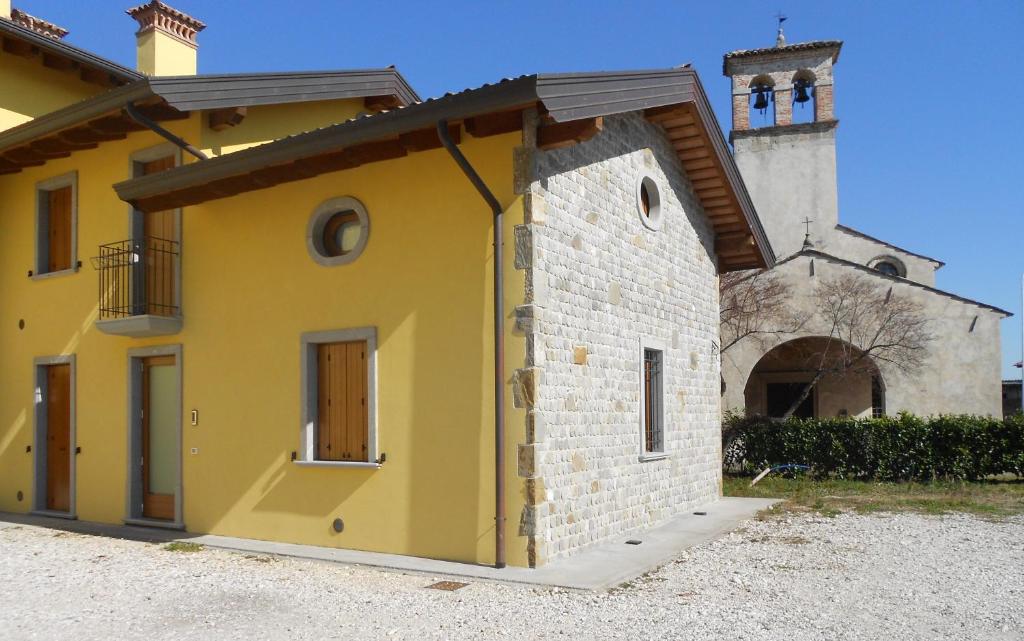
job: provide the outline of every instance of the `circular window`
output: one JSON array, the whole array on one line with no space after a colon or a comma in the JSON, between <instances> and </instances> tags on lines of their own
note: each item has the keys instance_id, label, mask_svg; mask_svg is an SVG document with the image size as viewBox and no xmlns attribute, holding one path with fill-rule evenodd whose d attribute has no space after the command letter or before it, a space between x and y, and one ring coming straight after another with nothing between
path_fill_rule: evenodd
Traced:
<instances>
[{"instance_id":1,"label":"circular window","mask_svg":"<svg viewBox=\"0 0 1024 641\"><path fill-rule=\"evenodd\" d=\"M662 214L660 190L656 181L649 174L641 174L637 182L636 192L637 206L640 219L643 224L650 229L655 230L660 229L662 222Z\"/></svg>"},{"instance_id":2,"label":"circular window","mask_svg":"<svg viewBox=\"0 0 1024 641\"><path fill-rule=\"evenodd\" d=\"M318 206L310 220L307 232L307 247L312 258L321 265L332 266L350 263L358 257L365 247L369 231L369 222L365 207L356 199L349 197L341 197L328 200Z\"/></svg>"}]
</instances>

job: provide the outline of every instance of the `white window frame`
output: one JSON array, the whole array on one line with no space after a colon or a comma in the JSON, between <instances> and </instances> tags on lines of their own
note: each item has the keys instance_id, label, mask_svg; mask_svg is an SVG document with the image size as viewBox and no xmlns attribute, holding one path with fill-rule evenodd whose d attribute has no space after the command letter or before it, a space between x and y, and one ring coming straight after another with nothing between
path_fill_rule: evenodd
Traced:
<instances>
[{"instance_id":1,"label":"white window frame","mask_svg":"<svg viewBox=\"0 0 1024 641\"><path fill-rule=\"evenodd\" d=\"M667 435L668 431L665 390L668 368L668 354L667 343L663 340L651 337L642 337L638 343L638 396L639 414L638 419L640 443L639 448L639 461L650 461L668 458L667 445ZM646 445L646 429L645 418L647 410L644 392L645 383L644 360L646 350L655 350L661 353L661 388L659 392L661 396L661 409L660 413L661 425L661 437L662 449L658 451L648 451Z\"/></svg>"},{"instance_id":2,"label":"white window frame","mask_svg":"<svg viewBox=\"0 0 1024 641\"><path fill-rule=\"evenodd\" d=\"M78 245L78 178L77 171L72 171L36 183L34 192L35 204L35 261L32 279L39 280L73 274L79 272ZM47 228L44 222L44 217L49 215L48 198L44 201L43 195L69 185L71 189L71 248L70 267L66 269L48 272L48 238L43 237L43 232Z\"/></svg>"},{"instance_id":3,"label":"white window frame","mask_svg":"<svg viewBox=\"0 0 1024 641\"><path fill-rule=\"evenodd\" d=\"M378 443L378 407L377 330L375 326L349 329L309 332L301 334L301 388L300 392L301 410L300 445L294 463L301 466L343 468L367 468L376 469L381 467ZM317 393L318 387L317 346L323 344L355 341L365 341L367 346L367 461L323 461L316 458L317 421L318 417Z\"/></svg>"}]
</instances>

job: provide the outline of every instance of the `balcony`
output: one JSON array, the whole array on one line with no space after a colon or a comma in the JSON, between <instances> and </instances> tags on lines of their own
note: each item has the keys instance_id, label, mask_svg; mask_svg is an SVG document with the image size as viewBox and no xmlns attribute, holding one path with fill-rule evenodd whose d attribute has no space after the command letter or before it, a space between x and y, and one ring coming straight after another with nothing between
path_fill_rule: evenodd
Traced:
<instances>
[{"instance_id":1,"label":"balcony","mask_svg":"<svg viewBox=\"0 0 1024 641\"><path fill-rule=\"evenodd\" d=\"M179 300L180 262L179 242L153 237L146 237L101 245L97 256L91 260L99 275L99 308L96 326L102 333L133 337L146 337L177 334L182 328Z\"/></svg>"}]
</instances>

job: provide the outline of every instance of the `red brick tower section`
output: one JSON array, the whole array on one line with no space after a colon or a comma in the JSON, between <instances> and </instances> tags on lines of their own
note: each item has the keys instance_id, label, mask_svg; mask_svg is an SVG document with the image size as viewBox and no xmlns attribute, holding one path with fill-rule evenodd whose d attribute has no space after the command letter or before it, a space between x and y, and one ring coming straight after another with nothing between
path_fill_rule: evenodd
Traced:
<instances>
[{"instance_id":1,"label":"red brick tower section","mask_svg":"<svg viewBox=\"0 0 1024 641\"><path fill-rule=\"evenodd\" d=\"M799 79L810 83L809 94L814 100L814 123L834 122L833 66L838 60L842 41L813 41L787 45L781 37L774 47L734 51L724 55L723 73L732 80L732 126L734 132L751 130L750 107L752 88L757 85L770 85L773 91L775 120L765 127L786 127L793 124L795 85Z\"/></svg>"}]
</instances>

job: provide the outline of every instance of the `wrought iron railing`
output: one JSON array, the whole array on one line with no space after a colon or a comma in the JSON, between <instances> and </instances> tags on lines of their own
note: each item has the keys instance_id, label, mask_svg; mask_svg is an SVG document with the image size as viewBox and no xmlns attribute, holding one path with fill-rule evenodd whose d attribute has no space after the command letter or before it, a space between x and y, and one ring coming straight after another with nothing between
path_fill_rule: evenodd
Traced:
<instances>
[{"instance_id":1,"label":"wrought iron railing","mask_svg":"<svg viewBox=\"0 0 1024 641\"><path fill-rule=\"evenodd\" d=\"M178 315L178 304L179 242L151 237L121 241L99 246L99 256L92 258L92 264L99 273L99 319L106 320L147 314L170 317Z\"/></svg>"}]
</instances>

